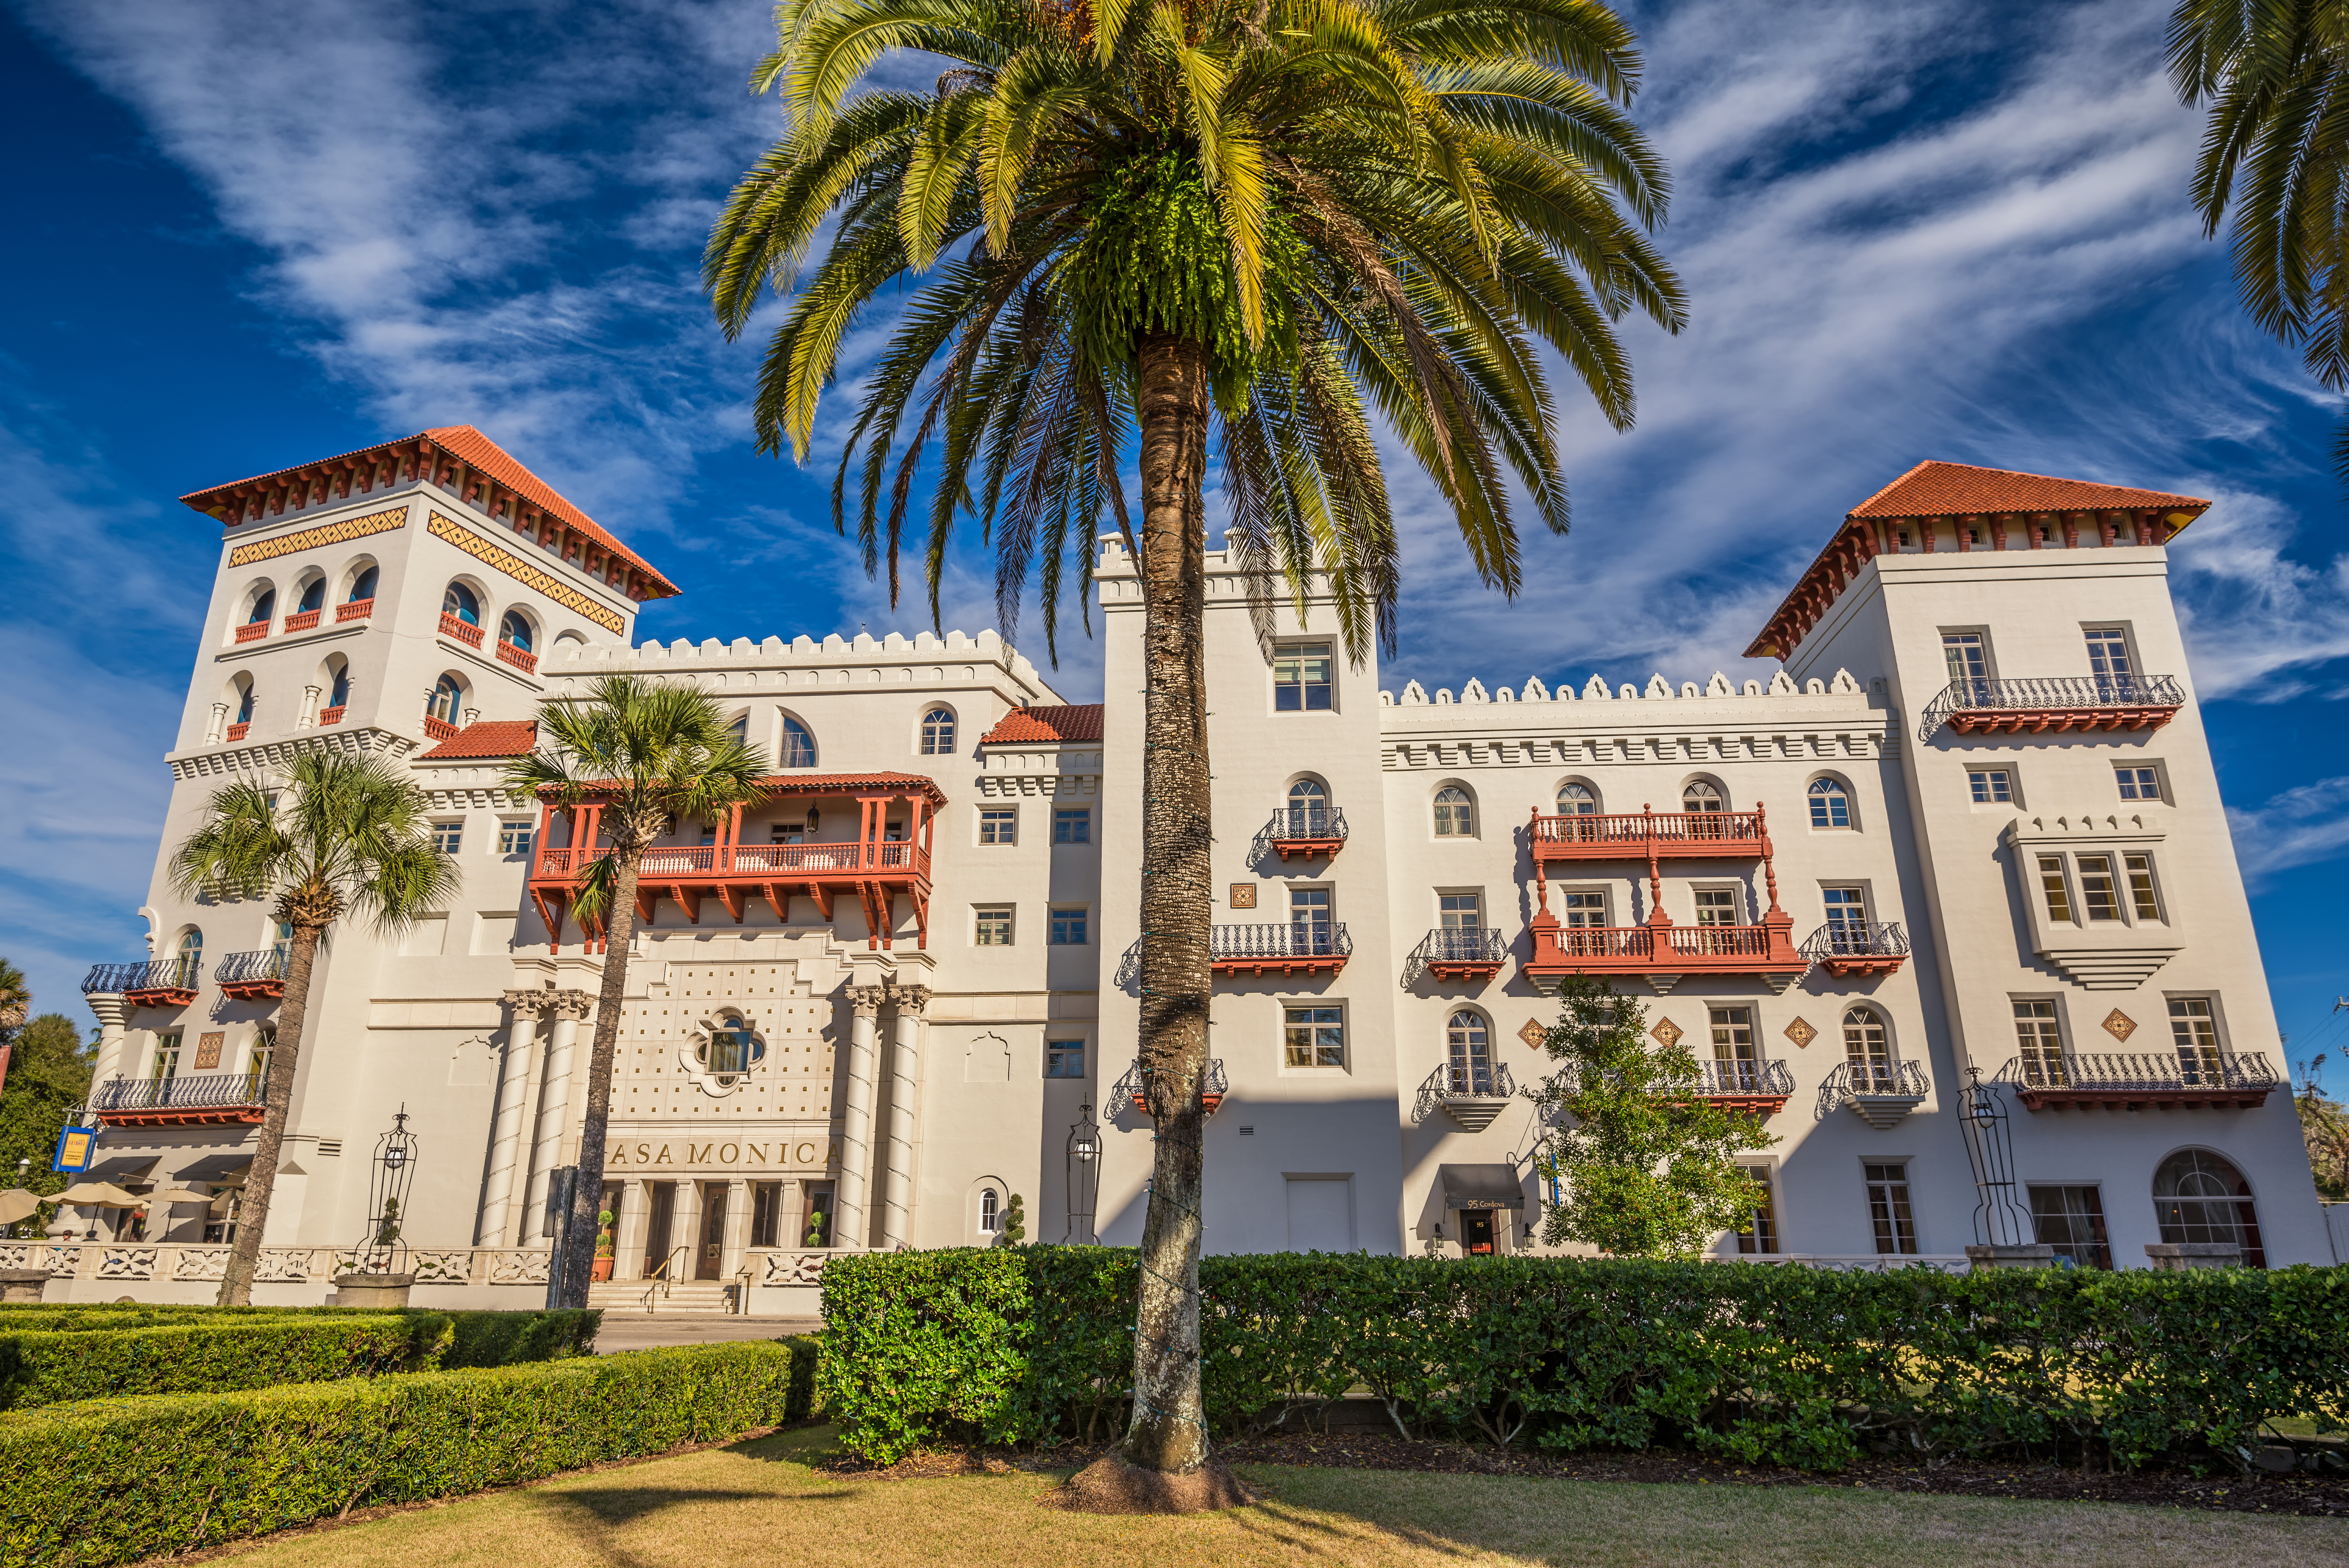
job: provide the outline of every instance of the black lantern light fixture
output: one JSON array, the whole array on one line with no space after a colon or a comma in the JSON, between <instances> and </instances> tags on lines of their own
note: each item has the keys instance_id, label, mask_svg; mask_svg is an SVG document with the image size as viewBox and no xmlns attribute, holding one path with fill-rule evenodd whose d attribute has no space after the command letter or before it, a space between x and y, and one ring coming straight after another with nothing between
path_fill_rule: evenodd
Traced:
<instances>
[{"instance_id":1,"label":"black lantern light fixture","mask_svg":"<svg viewBox=\"0 0 2349 1568\"><path fill-rule=\"evenodd\" d=\"M1094 1120L1091 1104L1081 1105L1079 1120L1072 1123L1066 1148L1067 1223L1062 1240L1065 1244L1097 1244L1094 1225L1100 1167L1102 1149L1099 1128Z\"/></svg>"},{"instance_id":2,"label":"black lantern light fixture","mask_svg":"<svg viewBox=\"0 0 2349 1568\"><path fill-rule=\"evenodd\" d=\"M2022 1245L2033 1241L2033 1232L2028 1217L2015 1202L2009 1121L1996 1084L1983 1084L1979 1068L1968 1068L1969 1084L1959 1092L1959 1118L1979 1197L1972 1222L1978 1244L2001 1247Z\"/></svg>"},{"instance_id":3,"label":"black lantern light fixture","mask_svg":"<svg viewBox=\"0 0 2349 1568\"><path fill-rule=\"evenodd\" d=\"M396 1275L404 1272L409 1249L403 1234L409 1215L408 1198L417 1162L419 1140L405 1128L407 1114L403 1104L395 1116L395 1126L378 1140L370 1169L370 1188L366 1233L353 1252L351 1274Z\"/></svg>"}]
</instances>

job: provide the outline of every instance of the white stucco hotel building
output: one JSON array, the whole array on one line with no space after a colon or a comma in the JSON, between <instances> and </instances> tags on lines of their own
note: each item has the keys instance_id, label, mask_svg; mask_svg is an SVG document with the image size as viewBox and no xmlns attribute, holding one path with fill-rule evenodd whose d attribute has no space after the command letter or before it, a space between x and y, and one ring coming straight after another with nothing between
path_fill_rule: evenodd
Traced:
<instances>
[{"instance_id":1,"label":"white stucco hotel building","mask_svg":"<svg viewBox=\"0 0 2349 1568\"><path fill-rule=\"evenodd\" d=\"M2181 1243L2232 1243L2265 1264L2335 1261L2295 1124L2270 998L2169 593L2166 542L2205 509L2194 498L1927 462L1851 511L1748 651L1781 663L1767 681L1691 671L1622 686L1550 671L1475 671L1433 693L1344 662L1326 601L1259 644L1238 572L1211 552L1208 620L1218 899L1206 1237L1211 1249L1467 1253L1528 1248L1544 1206L1530 1084L1561 975L1604 974L1707 1064L1700 1090L1765 1117L1777 1143L1754 1160L1756 1233L1719 1250L1764 1262L1962 1264L1969 1243L2036 1240L2084 1266L2142 1267ZM282 961L266 904L181 900L163 869L215 788L316 747L376 753L413 771L464 887L443 913L392 939L347 918L324 947L257 1298L318 1301L369 1221L373 1151L400 1109L417 1140L405 1228L420 1302L533 1305L544 1292L549 1192L575 1160L599 955L567 908L592 816L551 815L501 784L541 707L615 670L692 681L719 698L779 766L771 799L722 822L688 822L647 860L614 1097L610 1304L803 1312L831 1249L985 1243L1017 1193L1033 1240L1137 1240L1152 1140L1133 1096L1140 832L1139 582L1118 542L1102 544L1107 705L1071 706L994 633L631 644L638 605L675 588L480 432L460 426L191 495L223 539L171 769L175 786L145 903L150 952L96 955L88 996L101 1023L98 1181L211 1195L146 1212L73 1210L47 1241L0 1243L0 1264L52 1267L49 1298L209 1298L252 1150ZM2006 1120L1989 1171L1963 1136L1960 1096L1977 1073Z\"/></svg>"}]
</instances>

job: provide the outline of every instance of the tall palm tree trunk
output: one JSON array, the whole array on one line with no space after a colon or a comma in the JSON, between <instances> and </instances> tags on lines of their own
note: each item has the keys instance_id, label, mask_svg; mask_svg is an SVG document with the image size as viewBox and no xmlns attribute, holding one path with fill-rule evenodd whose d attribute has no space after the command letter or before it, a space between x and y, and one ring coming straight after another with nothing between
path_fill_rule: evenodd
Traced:
<instances>
[{"instance_id":1,"label":"tall palm tree trunk","mask_svg":"<svg viewBox=\"0 0 2349 1568\"><path fill-rule=\"evenodd\" d=\"M600 1209L612 1089L636 909L642 848L616 851L613 890L605 923L605 948L587 1078L587 1095L581 1146L568 1207L569 1219L560 1241L560 1306L586 1306Z\"/></svg>"},{"instance_id":2,"label":"tall palm tree trunk","mask_svg":"<svg viewBox=\"0 0 2349 1568\"><path fill-rule=\"evenodd\" d=\"M1202 649L1205 589L1203 491L1211 392L1204 345L1154 334L1138 344L1145 703L1140 1050L1155 1133L1153 1171L1141 1256L1134 1377L1135 1406L1123 1456L1138 1467L1172 1474L1188 1474L1207 1459L1200 1372L1200 1298L1203 1087L1208 1048L1211 807Z\"/></svg>"},{"instance_id":3,"label":"tall palm tree trunk","mask_svg":"<svg viewBox=\"0 0 2349 1568\"><path fill-rule=\"evenodd\" d=\"M295 921L293 929L274 1044L264 1092L264 1117L239 1207L235 1235L217 1300L219 1305L248 1306L290 1110L291 1094L306 1015L307 995L323 927Z\"/></svg>"}]
</instances>

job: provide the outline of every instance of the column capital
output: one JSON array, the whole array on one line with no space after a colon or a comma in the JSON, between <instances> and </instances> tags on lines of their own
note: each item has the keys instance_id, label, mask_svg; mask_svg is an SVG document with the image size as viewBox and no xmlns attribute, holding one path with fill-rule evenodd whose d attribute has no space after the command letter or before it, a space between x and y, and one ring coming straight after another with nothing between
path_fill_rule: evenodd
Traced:
<instances>
[{"instance_id":1,"label":"column capital","mask_svg":"<svg viewBox=\"0 0 2349 1568\"><path fill-rule=\"evenodd\" d=\"M887 988L879 985L851 985L844 988L857 1017L869 1019L876 1016L887 995Z\"/></svg>"},{"instance_id":2,"label":"column capital","mask_svg":"<svg viewBox=\"0 0 2349 1568\"><path fill-rule=\"evenodd\" d=\"M594 1013L596 999L591 994L578 990L524 987L505 990L502 1000L519 1015L526 1011L540 1016L560 1019L585 1019Z\"/></svg>"},{"instance_id":3,"label":"column capital","mask_svg":"<svg viewBox=\"0 0 2349 1568\"><path fill-rule=\"evenodd\" d=\"M104 1027L117 1029L125 1028L130 1009L127 998L118 993L88 993L84 995L85 1003Z\"/></svg>"},{"instance_id":4,"label":"column capital","mask_svg":"<svg viewBox=\"0 0 2349 1568\"><path fill-rule=\"evenodd\" d=\"M889 997L901 1013L920 1016L934 994L929 987L920 985L893 985L888 989Z\"/></svg>"}]
</instances>

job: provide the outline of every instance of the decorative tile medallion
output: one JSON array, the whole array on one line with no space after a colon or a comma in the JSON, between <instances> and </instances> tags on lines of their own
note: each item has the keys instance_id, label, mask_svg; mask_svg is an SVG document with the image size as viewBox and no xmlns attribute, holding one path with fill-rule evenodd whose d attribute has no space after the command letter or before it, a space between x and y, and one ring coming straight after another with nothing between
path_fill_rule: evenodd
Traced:
<instances>
[{"instance_id":1,"label":"decorative tile medallion","mask_svg":"<svg viewBox=\"0 0 2349 1568\"><path fill-rule=\"evenodd\" d=\"M203 1032L200 1037L194 1065L197 1070L218 1068L222 1052L224 1031Z\"/></svg>"},{"instance_id":2,"label":"decorative tile medallion","mask_svg":"<svg viewBox=\"0 0 2349 1568\"><path fill-rule=\"evenodd\" d=\"M625 630L625 619L553 574L485 540L472 531L433 510L429 516L428 531L493 568L616 634Z\"/></svg>"},{"instance_id":3,"label":"decorative tile medallion","mask_svg":"<svg viewBox=\"0 0 2349 1568\"><path fill-rule=\"evenodd\" d=\"M1231 883L1229 891L1229 907L1236 909L1252 909L1257 907L1257 884L1253 882Z\"/></svg>"},{"instance_id":4,"label":"decorative tile medallion","mask_svg":"<svg viewBox=\"0 0 2349 1568\"><path fill-rule=\"evenodd\" d=\"M1649 1033L1668 1050L1675 1046L1685 1033L1668 1017L1660 1019Z\"/></svg>"},{"instance_id":5,"label":"decorative tile medallion","mask_svg":"<svg viewBox=\"0 0 2349 1568\"><path fill-rule=\"evenodd\" d=\"M1518 1033L1518 1037L1530 1048L1537 1050L1542 1049L1547 1037L1547 1030L1538 1020L1528 1018Z\"/></svg>"},{"instance_id":6,"label":"decorative tile medallion","mask_svg":"<svg viewBox=\"0 0 2349 1568\"><path fill-rule=\"evenodd\" d=\"M2137 1026L2133 1019L2116 1008L2103 1020L2102 1026L2117 1040L2126 1042Z\"/></svg>"},{"instance_id":7,"label":"decorative tile medallion","mask_svg":"<svg viewBox=\"0 0 2349 1568\"><path fill-rule=\"evenodd\" d=\"M1816 1029L1798 1015L1783 1032L1798 1048L1806 1047L1817 1035Z\"/></svg>"},{"instance_id":8,"label":"decorative tile medallion","mask_svg":"<svg viewBox=\"0 0 2349 1568\"><path fill-rule=\"evenodd\" d=\"M404 527L409 518L409 508L405 503L396 508L242 545L231 552L228 565L240 567L328 544L332 544Z\"/></svg>"}]
</instances>

